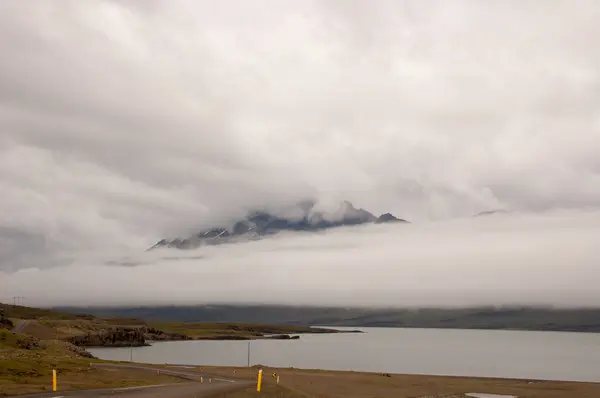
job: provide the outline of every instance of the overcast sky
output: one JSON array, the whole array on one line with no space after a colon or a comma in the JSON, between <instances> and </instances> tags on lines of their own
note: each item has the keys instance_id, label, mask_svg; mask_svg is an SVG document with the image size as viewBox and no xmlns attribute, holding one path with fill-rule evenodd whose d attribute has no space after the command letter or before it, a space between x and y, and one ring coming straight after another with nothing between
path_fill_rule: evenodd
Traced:
<instances>
[{"instance_id":1,"label":"overcast sky","mask_svg":"<svg viewBox=\"0 0 600 398\"><path fill-rule=\"evenodd\" d=\"M378 214L388 212L424 225L439 225L440 233L456 234L444 223L488 209L509 209L520 213L597 208L600 200L600 56L596 38L600 37L600 2L595 0L533 1L364 1L360 0L278 1L75 1L29 2L4 0L0 4L0 269L12 296L36 287L37 279L11 273L20 269L72 265L43 272L84 279L88 267L112 256L134 256L162 237L183 235L236 217L255 207L274 207L311 197L330 204L344 199ZM341 266L347 237L343 231L310 242L328 247L323 265ZM396 230L365 228L353 246L372 254L368 231L387 243ZM582 217L577 211L564 223L585 242L593 226L579 227ZM273 266L288 259L288 251L269 252L263 264ZM450 240L462 248L478 234L469 228ZM159 274L185 266L153 261L151 268ZM141 266L117 270L129 278L146 273ZM248 245L221 253L224 257L256 246ZM194 266L215 268L220 263L207 260ZM320 251L304 250L316 265ZM519 252L506 248L506 255L520 262ZM519 232L521 241L541 237ZM373 289L376 281L363 280L365 289ZM525 219L510 224L518 232ZM597 255L593 245L586 248Z\"/></svg>"}]
</instances>

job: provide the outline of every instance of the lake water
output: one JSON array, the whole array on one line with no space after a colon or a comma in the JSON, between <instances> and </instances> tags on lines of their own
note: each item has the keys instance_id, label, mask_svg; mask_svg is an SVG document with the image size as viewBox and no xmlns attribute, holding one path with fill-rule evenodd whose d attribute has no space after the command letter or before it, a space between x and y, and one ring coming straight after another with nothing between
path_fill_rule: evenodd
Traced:
<instances>
[{"instance_id":1,"label":"lake water","mask_svg":"<svg viewBox=\"0 0 600 398\"><path fill-rule=\"evenodd\" d=\"M321 369L417 374L496 377L600 382L600 334L543 332L428 329L376 328L354 328L366 332L319 335L302 335L299 340L255 340L250 343L250 363L278 367L313 368ZM96 356L104 359L129 361L131 354L135 362L204 365L247 366L248 341L184 341L153 343L151 347L123 348L100 348L88 349Z\"/></svg>"}]
</instances>

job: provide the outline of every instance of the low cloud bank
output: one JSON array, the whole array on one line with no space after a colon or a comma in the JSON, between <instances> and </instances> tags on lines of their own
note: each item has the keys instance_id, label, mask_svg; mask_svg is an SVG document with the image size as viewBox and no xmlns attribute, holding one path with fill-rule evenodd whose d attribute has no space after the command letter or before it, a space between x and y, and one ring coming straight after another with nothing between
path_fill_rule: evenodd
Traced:
<instances>
[{"instance_id":1,"label":"low cloud bank","mask_svg":"<svg viewBox=\"0 0 600 398\"><path fill-rule=\"evenodd\" d=\"M104 253L75 260L72 265L45 269L26 269L13 273L0 274L2 297L25 296L29 305L155 304L246 303L363 306L444 306L520 304L547 304L563 306L600 306L599 274L600 246L600 212L581 211L540 214L508 214L405 225L373 225L347 228L316 234L285 234L255 242L202 248L194 251L162 250L145 253Z\"/></svg>"}]
</instances>

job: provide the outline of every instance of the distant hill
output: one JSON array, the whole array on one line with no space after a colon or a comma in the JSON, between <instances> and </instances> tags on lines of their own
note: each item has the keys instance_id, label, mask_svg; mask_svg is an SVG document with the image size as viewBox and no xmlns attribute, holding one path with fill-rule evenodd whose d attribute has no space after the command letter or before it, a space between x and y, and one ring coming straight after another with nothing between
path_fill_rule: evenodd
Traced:
<instances>
[{"instance_id":1,"label":"distant hill","mask_svg":"<svg viewBox=\"0 0 600 398\"><path fill-rule=\"evenodd\" d=\"M36 319L70 320L85 319L93 319L93 315L85 315L81 314L76 311L62 312L50 309L45 309L0 303L0 313L4 314L7 318L14 318L31 320Z\"/></svg>"},{"instance_id":2,"label":"distant hill","mask_svg":"<svg viewBox=\"0 0 600 398\"><path fill-rule=\"evenodd\" d=\"M312 232L345 226L352 226L372 223L409 222L396 217L389 213L385 213L378 217L368 211L361 208L356 208L348 201L342 202L337 211L330 213L315 210L316 203L312 201L306 201L298 204L284 214L275 214L264 211L252 211L244 219L235 221L229 226L212 227L185 238L162 239L147 250L161 248L194 249L204 245L214 245L260 239L283 231Z\"/></svg>"},{"instance_id":3,"label":"distant hill","mask_svg":"<svg viewBox=\"0 0 600 398\"><path fill-rule=\"evenodd\" d=\"M591 332L600 332L600 308L592 309L563 309L528 307L484 307L453 309L434 308L414 309L374 309L352 308L314 307L220 305L203 305L201 306L171 306L110 308L106 307L72 308L59 308L65 312L79 312L83 311L99 316L112 316L140 318L149 321L206 322L231 322L277 324L281 325L373 327L444 328L467 329L490 329Z\"/></svg>"}]
</instances>

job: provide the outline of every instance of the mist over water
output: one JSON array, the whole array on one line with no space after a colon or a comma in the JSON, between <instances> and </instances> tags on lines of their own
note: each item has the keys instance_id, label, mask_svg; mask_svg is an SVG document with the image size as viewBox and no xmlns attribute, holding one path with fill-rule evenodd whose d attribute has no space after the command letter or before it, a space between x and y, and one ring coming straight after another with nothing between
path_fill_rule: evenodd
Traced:
<instances>
[{"instance_id":1,"label":"mist over water","mask_svg":"<svg viewBox=\"0 0 600 398\"><path fill-rule=\"evenodd\" d=\"M379 306L447 306L521 304L544 304L564 306L600 306L600 292L597 288L599 254L600 212L556 212L535 215L513 214L404 225L373 225L343 228L317 234L289 233L254 242L207 247L191 251L165 249L144 253L129 253L126 259L96 256L95 262L79 258L73 265L42 270L30 269L2 275L4 292L32 298L43 297L38 304L164 304L253 303L308 305Z\"/></svg>"}]
</instances>

